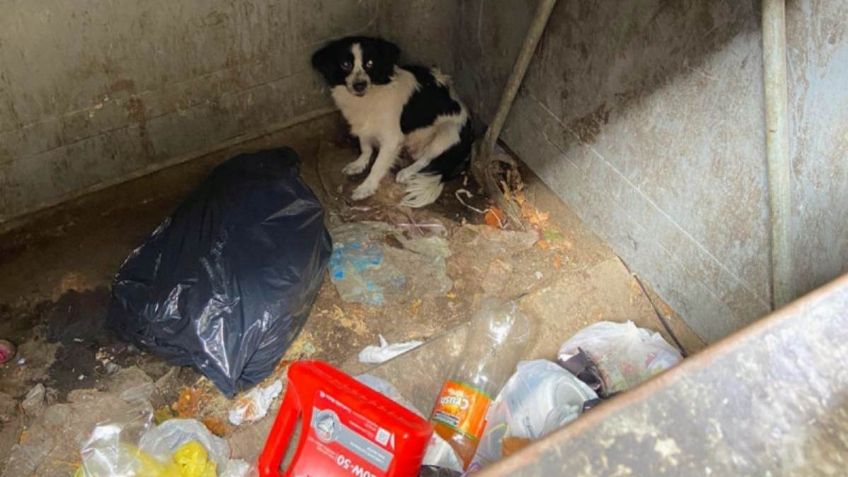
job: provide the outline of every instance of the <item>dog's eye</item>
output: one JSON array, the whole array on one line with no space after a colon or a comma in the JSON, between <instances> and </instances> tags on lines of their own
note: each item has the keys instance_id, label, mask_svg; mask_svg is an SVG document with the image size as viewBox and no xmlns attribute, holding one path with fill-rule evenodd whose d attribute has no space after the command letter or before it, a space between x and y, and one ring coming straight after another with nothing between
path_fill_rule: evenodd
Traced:
<instances>
[{"instance_id":1,"label":"dog's eye","mask_svg":"<svg viewBox=\"0 0 848 477\"><path fill-rule=\"evenodd\" d=\"M341 64L341 68L345 71L350 71L352 68L352 63L349 61L343 61Z\"/></svg>"},{"instance_id":2,"label":"dog's eye","mask_svg":"<svg viewBox=\"0 0 848 477\"><path fill-rule=\"evenodd\" d=\"M367 69L371 69L373 66L373 60L368 60L365 65L366 70Z\"/></svg>"}]
</instances>

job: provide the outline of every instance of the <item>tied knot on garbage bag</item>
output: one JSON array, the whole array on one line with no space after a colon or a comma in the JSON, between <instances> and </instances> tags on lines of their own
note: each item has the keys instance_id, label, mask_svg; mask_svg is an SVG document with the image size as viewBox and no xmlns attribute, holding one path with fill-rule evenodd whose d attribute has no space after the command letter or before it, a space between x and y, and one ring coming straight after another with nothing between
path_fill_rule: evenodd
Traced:
<instances>
[{"instance_id":1,"label":"tied knot on garbage bag","mask_svg":"<svg viewBox=\"0 0 848 477\"><path fill-rule=\"evenodd\" d=\"M233 157L215 168L203 182L124 262L115 278L107 321L121 338L179 365L190 365L212 380L223 393L231 397L240 390L260 382L270 374L305 322L322 281L332 248L330 236L324 225L324 211L317 198L299 176L297 155L289 147Z\"/></svg>"}]
</instances>

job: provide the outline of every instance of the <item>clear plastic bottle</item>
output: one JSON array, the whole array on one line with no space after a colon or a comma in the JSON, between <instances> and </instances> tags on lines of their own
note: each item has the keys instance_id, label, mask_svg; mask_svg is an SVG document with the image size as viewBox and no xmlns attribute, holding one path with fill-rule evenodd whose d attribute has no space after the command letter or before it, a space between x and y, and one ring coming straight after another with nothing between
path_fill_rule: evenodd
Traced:
<instances>
[{"instance_id":1,"label":"clear plastic bottle","mask_svg":"<svg viewBox=\"0 0 848 477\"><path fill-rule=\"evenodd\" d=\"M473 316L468 331L465 347L460 358L460 363L444 384L430 417L436 432L450 444L467 468L473 457L486 425L485 416L491 402L515 370L517 362L522 359L535 332L535 322L519 312L515 302L502 302L488 297L481 303L480 310Z\"/></svg>"}]
</instances>

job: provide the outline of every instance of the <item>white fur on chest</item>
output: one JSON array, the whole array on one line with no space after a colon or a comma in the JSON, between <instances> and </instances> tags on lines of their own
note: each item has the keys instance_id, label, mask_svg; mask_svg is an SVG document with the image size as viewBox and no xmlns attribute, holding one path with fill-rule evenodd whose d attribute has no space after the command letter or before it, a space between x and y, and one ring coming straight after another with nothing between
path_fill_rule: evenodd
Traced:
<instances>
[{"instance_id":1,"label":"white fur on chest","mask_svg":"<svg viewBox=\"0 0 848 477\"><path fill-rule=\"evenodd\" d=\"M412 73L397 68L393 82L385 85L372 85L366 95L362 97L358 97L351 94L344 85L334 87L331 95L351 128L351 133L363 141L378 144L391 137L395 139L403 136L399 121L404 106L416 88L417 83Z\"/></svg>"}]
</instances>

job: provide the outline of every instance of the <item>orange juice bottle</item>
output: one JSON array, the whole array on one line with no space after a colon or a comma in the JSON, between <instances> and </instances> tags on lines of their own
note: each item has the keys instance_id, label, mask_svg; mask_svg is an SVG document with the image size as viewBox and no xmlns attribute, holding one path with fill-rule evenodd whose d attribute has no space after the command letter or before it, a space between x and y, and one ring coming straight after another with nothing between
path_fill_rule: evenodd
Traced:
<instances>
[{"instance_id":1,"label":"orange juice bottle","mask_svg":"<svg viewBox=\"0 0 848 477\"><path fill-rule=\"evenodd\" d=\"M436 432L449 443L463 462L465 469L470 464L486 426L485 417L491 402L514 371L517 363L522 358L535 331L535 324L527 317L519 312L515 302L501 302L491 298L483 301L479 311L473 317L469 326L465 346L460 357L460 363L444 384L436 402L430 418Z\"/></svg>"}]
</instances>

